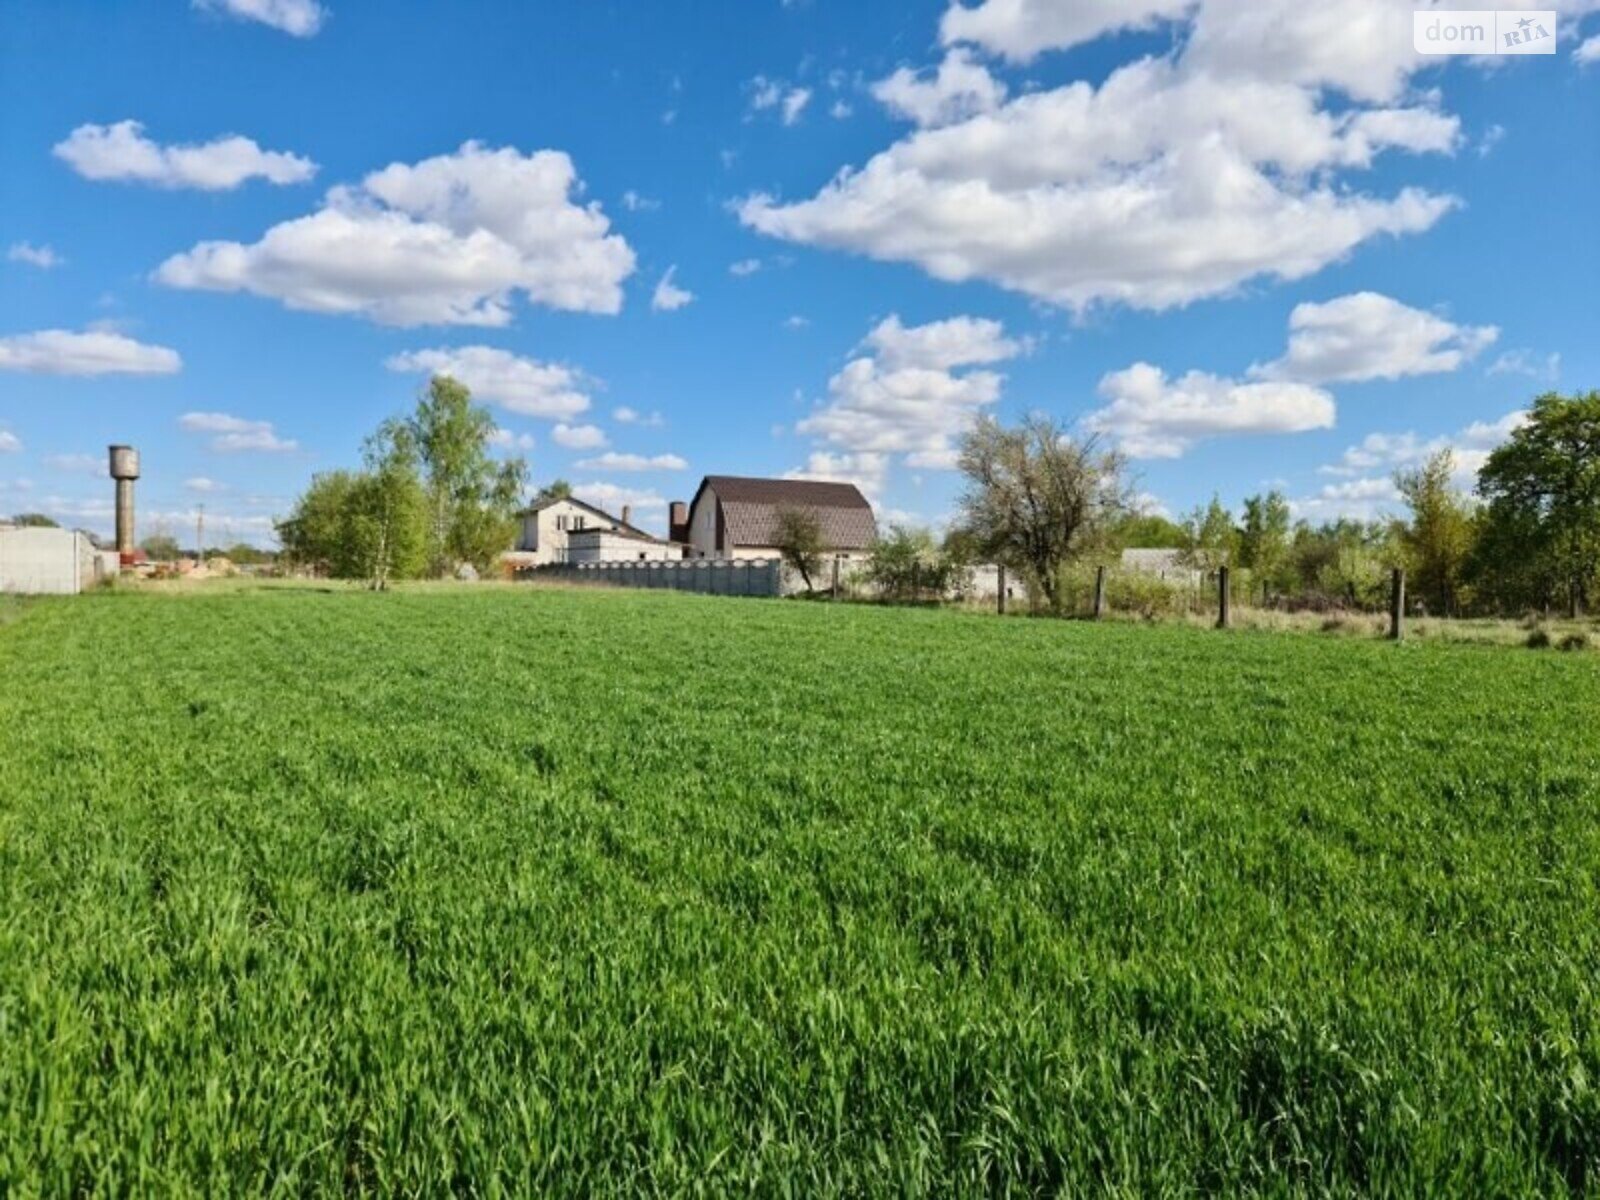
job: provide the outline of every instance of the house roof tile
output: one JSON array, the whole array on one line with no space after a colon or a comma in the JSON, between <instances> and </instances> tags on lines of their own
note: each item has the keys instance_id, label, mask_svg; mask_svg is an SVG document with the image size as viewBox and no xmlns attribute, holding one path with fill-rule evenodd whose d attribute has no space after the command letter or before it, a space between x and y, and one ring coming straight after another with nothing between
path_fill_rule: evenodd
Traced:
<instances>
[{"instance_id":1,"label":"house roof tile","mask_svg":"<svg viewBox=\"0 0 1600 1200\"><path fill-rule=\"evenodd\" d=\"M728 543L733 546L772 546L777 537L778 512L787 507L813 512L820 524L824 541L830 549L846 550L867 549L877 538L876 524L870 504L854 484L803 480L771 479L716 475L705 477L700 490L712 489L722 504Z\"/></svg>"}]
</instances>

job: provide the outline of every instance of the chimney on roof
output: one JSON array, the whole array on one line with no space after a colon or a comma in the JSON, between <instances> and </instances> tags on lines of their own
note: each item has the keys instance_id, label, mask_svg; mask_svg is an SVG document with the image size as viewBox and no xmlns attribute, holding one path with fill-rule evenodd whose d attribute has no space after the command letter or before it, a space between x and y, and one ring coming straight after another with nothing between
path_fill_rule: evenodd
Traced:
<instances>
[{"instance_id":1,"label":"chimney on roof","mask_svg":"<svg viewBox=\"0 0 1600 1200\"><path fill-rule=\"evenodd\" d=\"M668 537L669 541L684 543L688 541L688 505L682 501L673 501L669 508L669 524Z\"/></svg>"},{"instance_id":2,"label":"chimney on roof","mask_svg":"<svg viewBox=\"0 0 1600 1200\"><path fill-rule=\"evenodd\" d=\"M621 510L621 523L625 526L631 525L632 506L625 504Z\"/></svg>"}]
</instances>

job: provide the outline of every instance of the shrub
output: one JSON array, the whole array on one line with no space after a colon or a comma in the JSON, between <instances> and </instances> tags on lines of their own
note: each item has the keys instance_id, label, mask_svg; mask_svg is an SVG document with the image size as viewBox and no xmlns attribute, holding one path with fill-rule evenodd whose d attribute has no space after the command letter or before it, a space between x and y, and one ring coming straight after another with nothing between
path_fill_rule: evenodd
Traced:
<instances>
[{"instance_id":1,"label":"shrub","mask_svg":"<svg viewBox=\"0 0 1600 1200\"><path fill-rule=\"evenodd\" d=\"M1587 649L1590 643L1587 633L1581 632L1574 632L1563 638L1559 645L1560 649L1564 651L1579 651Z\"/></svg>"},{"instance_id":2,"label":"shrub","mask_svg":"<svg viewBox=\"0 0 1600 1200\"><path fill-rule=\"evenodd\" d=\"M1108 567L1106 582L1106 606L1108 613L1140 616L1146 619L1191 613L1196 607L1195 590L1186 584L1165 580L1156 575ZM1058 592L1063 613L1089 615L1092 611L1096 572L1095 564L1078 563L1062 569L1058 582Z\"/></svg>"},{"instance_id":3,"label":"shrub","mask_svg":"<svg viewBox=\"0 0 1600 1200\"><path fill-rule=\"evenodd\" d=\"M876 587L881 598L896 600L942 599L950 593L961 593L970 587L969 572L952 557L938 549L929 531L896 525L875 544L865 572L866 579Z\"/></svg>"},{"instance_id":4,"label":"shrub","mask_svg":"<svg viewBox=\"0 0 1600 1200\"><path fill-rule=\"evenodd\" d=\"M1551 638L1547 630L1540 628L1536 628L1527 635L1526 646L1530 649L1547 649L1551 644Z\"/></svg>"}]
</instances>

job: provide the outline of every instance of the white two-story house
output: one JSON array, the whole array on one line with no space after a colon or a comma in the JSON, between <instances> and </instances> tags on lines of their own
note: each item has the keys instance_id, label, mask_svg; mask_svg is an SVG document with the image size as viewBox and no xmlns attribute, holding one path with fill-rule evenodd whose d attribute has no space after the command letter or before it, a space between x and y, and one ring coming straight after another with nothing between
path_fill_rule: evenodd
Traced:
<instances>
[{"instance_id":1,"label":"white two-story house","mask_svg":"<svg viewBox=\"0 0 1600 1200\"><path fill-rule=\"evenodd\" d=\"M626 506L620 519L573 496L543 499L520 513L522 525L516 549L518 560L531 565L563 564L576 561L569 540L571 534L592 530L625 531L647 536L630 525L630 511Z\"/></svg>"}]
</instances>

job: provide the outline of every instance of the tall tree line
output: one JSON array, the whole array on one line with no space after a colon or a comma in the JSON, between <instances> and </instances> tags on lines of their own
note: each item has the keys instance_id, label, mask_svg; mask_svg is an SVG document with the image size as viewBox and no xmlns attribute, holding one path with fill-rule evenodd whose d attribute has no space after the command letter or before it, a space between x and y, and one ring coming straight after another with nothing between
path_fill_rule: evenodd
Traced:
<instances>
[{"instance_id":1,"label":"tall tree line","mask_svg":"<svg viewBox=\"0 0 1600 1200\"><path fill-rule=\"evenodd\" d=\"M1247 498L1239 518L1216 497L1179 522L1131 509L1125 461L1090 438L1079 442L1056 422L1033 416L1010 430L985 417L963 439L959 462L968 482L949 541L1002 562L1026 577L1048 608L1061 605L1061 573L1075 563L1113 561L1122 548L1170 548L1207 574L1224 565L1239 569L1253 596L1265 602L1365 606L1383 603L1390 567L1406 567L1414 600L1430 614L1510 614L1561 607L1574 616L1588 610L1600 589L1600 391L1568 396L1551 393L1535 398L1522 425L1490 454L1472 482L1463 481L1454 452L1445 449L1395 475L1393 484L1407 512L1390 520L1295 522L1287 497L1277 490Z\"/></svg>"}]
</instances>

